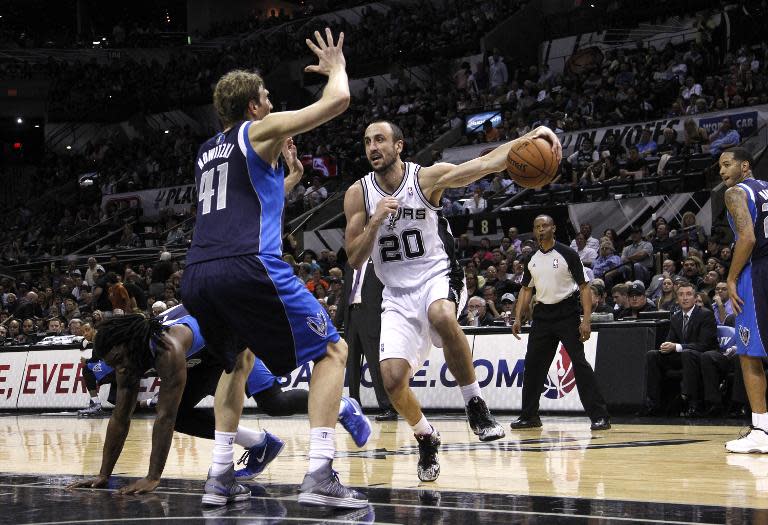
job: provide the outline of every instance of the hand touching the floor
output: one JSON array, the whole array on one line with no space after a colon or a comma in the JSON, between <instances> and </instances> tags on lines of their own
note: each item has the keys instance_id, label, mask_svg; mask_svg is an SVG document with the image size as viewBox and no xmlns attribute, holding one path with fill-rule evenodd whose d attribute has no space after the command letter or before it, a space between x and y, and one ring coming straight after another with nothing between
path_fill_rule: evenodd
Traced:
<instances>
[{"instance_id":1,"label":"hand touching the floor","mask_svg":"<svg viewBox=\"0 0 768 525\"><path fill-rule=\"evenodd\" d=\"M151 479L145 477L134 482L127 486L120 489L116 492L117 495L140 494L151 492L158 486L160 481L159 479L155 480Z\"/></svg>"},{"instance_id":2,"label":"hand touching the floor","mask_svg":"<svg viewBox=\"0 0 768 525\"><path fill-rule=\"evenodd\" d=\"M108 476L99 475L95 477L74 482L66 486L66 489L83 488L102 488L107 486L108 482Z\"/></svg>"}]
</instances>

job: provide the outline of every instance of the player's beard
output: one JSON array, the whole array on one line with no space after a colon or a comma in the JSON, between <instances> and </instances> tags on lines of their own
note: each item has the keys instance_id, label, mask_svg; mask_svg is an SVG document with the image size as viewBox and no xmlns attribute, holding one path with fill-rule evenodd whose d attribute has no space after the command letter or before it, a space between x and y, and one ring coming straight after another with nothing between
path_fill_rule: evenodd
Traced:
<instances>
[{"instance_id":1,"label":"player's beard","mask_svg":"<svg viewBox=\"0 0 768 525\"><path fill-rule=\"evenodd\" d=\"M397 161L397 157L393 155L393 158L388 162L384 164L378 169L372 167L374 172L379 175L385 175ZM382 156L382 160L386 157Z\"/></svg>"}]
</instances>

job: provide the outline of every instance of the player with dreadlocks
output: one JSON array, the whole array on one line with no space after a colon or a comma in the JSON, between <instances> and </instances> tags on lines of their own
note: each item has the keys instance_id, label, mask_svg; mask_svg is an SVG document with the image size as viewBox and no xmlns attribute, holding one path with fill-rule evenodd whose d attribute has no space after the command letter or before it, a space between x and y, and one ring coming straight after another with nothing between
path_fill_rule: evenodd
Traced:
<instances>
[{"instance_id":1,"label":"player with dreadlocks","mask_svg":"<svg viewBox=\"0 0 768 525\"><path fill-rule=\"evenodd\" d=\"M108 425L99 476L73 483L70 487L102 487L106 485L120 454L129 429L131 416L136 405L141 377L148 372L155 372L160 378L159 393L147 404L157 409L148 476L117 491L124 494L151 492L158 485L169 451L173 430L207 439L214 439L215 418L212 409L194 408L204 397L214 394L223 366L207 351L197 322L181 304L151 319L136 315L112 318L102 324L96 334L92 362L88 365L100 380L114 370L117 384L117 400ZM268 415L281 416L307 412L308 394L303 390L282 391L275 376L257 358L246 384L247 392ZM284 442L271 433L238 426L235 443L247 449L240 460L246 466L235 473L238 481L253 479L283 450ZM366 443L371 431L370 423L355 400L342 398L339 420L350 433L359 447Z\"/></svg>"}]
</instances>

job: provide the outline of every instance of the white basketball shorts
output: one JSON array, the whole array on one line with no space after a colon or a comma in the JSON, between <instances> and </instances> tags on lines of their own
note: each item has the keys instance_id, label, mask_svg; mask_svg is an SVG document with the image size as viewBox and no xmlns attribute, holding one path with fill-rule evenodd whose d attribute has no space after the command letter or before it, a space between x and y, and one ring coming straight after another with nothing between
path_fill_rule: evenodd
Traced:
<instances>
[{"instance_id":1,"label":"white basketball shorts","mask_svg":"<svg viewBox=\"0 0 768 525\"><path fill-rule=\"evenodd\" d=\"M380 342L380 362L389 359L403 359L409 362L412 374L417 372L428 357L431 345L442 348L442 341L439 335L431 326L428 319L428 308L434 302L441 299L448 299L457 304L457 316L463 309L467 299L465 282L460 290L452 289L448 275L441 275L431 279L418 288L402 289L385 287L383 291Z\"/></svg>"}]
</instances>

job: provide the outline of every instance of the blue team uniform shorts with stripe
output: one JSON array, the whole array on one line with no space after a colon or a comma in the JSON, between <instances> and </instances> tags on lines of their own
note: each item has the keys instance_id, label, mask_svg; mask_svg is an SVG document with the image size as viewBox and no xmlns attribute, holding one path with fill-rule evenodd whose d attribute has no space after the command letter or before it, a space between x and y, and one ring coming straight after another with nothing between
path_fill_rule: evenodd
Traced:
<instances>
[{"instance_id":1,"label":"blue team uniform shorts with stripe","mask_svg":"<svg viewBox=\"0 0 768 525\"><path fill-rule=\"evenodd\" d=\"M768 347L768 260L762 260L746 265L742 271L737 282L737 292L744 302L741 313L736 316L736 337L737 341L736 350L737 354L755 357L766 357L766 347Z\"/></svg>"},{"instance_id":2,"label":"blue team uniform shorts with stripe","mask_svg":"<svg viewBox=\"0 0 768 525\"><path fill-rule=\"evenodd\" d=\"M247 347L260 358L274 375L286 375L299 366L321 358L326 354L327 344L341 339L325 310L299 279L294 275L292 267L281 259L273 256L256 254L223 258L196 263L186 267L182 281L182 303L198 321L209 350L220 358L225 369L231 371L237 355Z\"/></svg>"}]
</instances>

